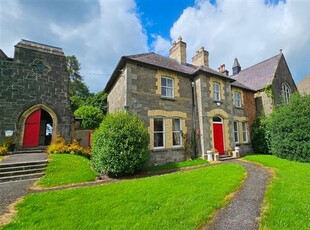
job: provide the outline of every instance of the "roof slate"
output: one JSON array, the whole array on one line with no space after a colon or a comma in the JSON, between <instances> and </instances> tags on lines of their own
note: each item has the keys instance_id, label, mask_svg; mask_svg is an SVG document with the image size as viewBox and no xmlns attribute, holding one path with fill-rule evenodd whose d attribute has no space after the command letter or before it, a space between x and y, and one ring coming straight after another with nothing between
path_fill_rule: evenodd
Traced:
<instances>
[{"instance_id":1,"label":"roof slate","mask_svg":"<svg viewBox=\"0 0 310 230\"><path fill-rule=\"evenodd\" d=\"M235 76L235 79L240 83L252 89L257 90L264 88L264 86L271 84L277 69L280 59L283 55L282 53L281 53L277 55L259 63L241 71L238 75Z\"/></svg>"}]
</instances>

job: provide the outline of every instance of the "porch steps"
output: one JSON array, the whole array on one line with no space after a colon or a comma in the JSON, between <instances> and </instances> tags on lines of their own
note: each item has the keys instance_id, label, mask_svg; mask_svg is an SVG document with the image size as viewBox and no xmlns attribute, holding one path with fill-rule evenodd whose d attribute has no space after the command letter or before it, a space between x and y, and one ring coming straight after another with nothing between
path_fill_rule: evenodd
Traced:
<instances>
[{"instance_id":1,"label":"porch steps","mask_svg":"<svg viewBox=\"0 0 310 230\"><path fill-rule=\"evenodd\" d=\"M33 179L41 177L45 174L45 169L47 165L47 160L41 160L39 161L30 161L26 162L12 163L0 164L0 183L11 181L24 180L29 179Z\"/></svg>"},{"instance_id":2,"label":"porch steps","mask_svg":"<svg viewBox=\"0 0 310 230\"><path fill-rule=\"evenodd\" d=\"M15 154L31 153L41 153L45 152L45 148L46 150L45 146L44 148L39 148L29 149L25 149L17 150L10 152L8 152L8 155Z\"/></svg>"},{"instance_id":3,"label":"porch steps","mask_svg":"<svg viewBox=\"0 0 310 230\"><path fill-rule=\"evenodd\" d=\"M222 161L232 160L236 158L231 155L220 155L219 160Z\"/></svg>"}]
</instances>

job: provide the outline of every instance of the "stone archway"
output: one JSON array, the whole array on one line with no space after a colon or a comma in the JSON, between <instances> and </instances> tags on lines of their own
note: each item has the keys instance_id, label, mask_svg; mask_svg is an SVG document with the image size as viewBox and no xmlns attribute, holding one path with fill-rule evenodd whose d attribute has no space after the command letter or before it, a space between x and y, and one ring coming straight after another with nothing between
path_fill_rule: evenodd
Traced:
<instances>
[{"instance_id":1,"label":"stone archway","mask_svg":"<svg viewBox=\"0 0 310 230\"><path fill-rule=\"evenodd\" d=\"M27 132L26 127L25 129L27 120L29 121L29 118L39 111L42 111L42 117L45 119L40 119L40 122L45 121L44 125L47 125L47 123L52 124L52 131L50 140L52 140L56 138L58 127L58 119L56 113L51 109L47 106L43 104L39 104L32 106L23 112L19 119L20 129L20 134L18 140L18 145L22 147L36 147L34 146L29 145L24 146L23 141L24 143L25 137L25 132ZM38 136L38 146L41 145L46 145L48 141L47 138L43 138L43 139ZM39 124L39 133L38 135L45 132L44 130L40 129L40 125L42 125L43 124Z\"/></svg>"}]
</instances>

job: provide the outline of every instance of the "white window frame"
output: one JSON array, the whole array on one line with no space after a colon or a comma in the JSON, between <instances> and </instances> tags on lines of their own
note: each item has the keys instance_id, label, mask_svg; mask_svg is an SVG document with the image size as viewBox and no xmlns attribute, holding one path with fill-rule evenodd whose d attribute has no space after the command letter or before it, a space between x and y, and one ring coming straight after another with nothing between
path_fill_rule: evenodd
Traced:
<instances>
[{"instance_id":1,"label":"white window frame","mask_svg":"<svg viewBox=\"0 0 310 230\"><path fill-rule=\"evenodd\" d=\"M172 146L175 147L181 147L182 145L182 120L179 118L172 118ZM174 135L178 135L179 136L180 144L178 145L174 145L173 140L174 140L173 136L174 138ZM178 120L179 122L179 130L174 130L174 120Z\"/></svg>"},{"instance_id":2,"label":"white window frame","mask_svg":"<svg viewBox=\"0 0 310 230\"><path fill-rule=\"evenodd\" d=\"M282 95L284 103L286 103L286 105L289 101L291 96L291 89L289 85L285 82L286 83L282 83Z\"/></svg>"},{"instance_id":3,"label":"white window frame","mask_svg":"<svg viewBox=\"0 0 310 230\"><path fill-rule=\"evenodd\" d=\"M240 142L239 139L240 141L239 135L239 131L238 122L236 121L234 121L233 126L234 137L235 143L239 143Z\"/></svg>"},{"instance_id":4,"label":"white window frame","mask_svg":"<svg viewBox=\"0 0 310 230\"><path fill-rule=\"evenodd\" d=\"M221 84L217 82L213 82L213 97L215 101L221 101Z\"/></svg>"},{"instance_id":5,"label":"white window frame","mask_svg":"<svg viewBox=\"0 0 310 230\"><path fill-rule=\"evenodd\" d=\"M237 108L241 108L242 106L242 104L241 93L237 91L235 93L234 91L235 105ZM239 94L239 98L238 96Z\"/></svg>"},{"instance_id":6,"label":"white window frame","mask_svg":"<svg viewBox=\"0 0 310 230\"><path fill-rule=\"evenodd\" d=\"M243 143L248 143L249 141L248 130L247 126L247 122L242 122L242 127L243 139Z\"/></svg>"},{"instance_id":7,"label":"white window frame","mask_svg":"<svg viewBox=\"0 0 310 230\"><path fill-rule=\"evenodd\" d=\"M167 98L174 98L174 80L173 78L165 77L161 77L161 96ZM166 80L166 82L171 81L172 85L171 87L166 85L164 87L163 84L163 80ZM168 95L168 93L167 93L170 89L171 90L171 94L173 95Z\"/></svg>"},{"instance_id":8,"label":"white window frame","mask_svg":"<svg viewBox=\"0 0 310 230\"><path fill-rule=\"evenodd\" d=\"M165 119L162 117L157 117L153 118L153 138L154 136L153 147L155 149L161 149L165 148ZM163 146L155 146L155 134L157 134L158 133L162 133L163 137ZM162 120L163 130L161 131L155 131L155 119L160 119Z\"/></svg>"}]
</instances>

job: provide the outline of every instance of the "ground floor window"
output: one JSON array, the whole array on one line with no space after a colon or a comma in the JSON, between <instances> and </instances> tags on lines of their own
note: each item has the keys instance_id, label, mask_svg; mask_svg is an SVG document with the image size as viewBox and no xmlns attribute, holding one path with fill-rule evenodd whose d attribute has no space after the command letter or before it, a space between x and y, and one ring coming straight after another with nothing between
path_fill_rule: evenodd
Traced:
<instances>
[{"instance_id":1,"label":"ground floor window","mask_svg":"<svg viewBox=\"0 0 310 230\"><path fill-rule=\"evenodd\" d=\"M242 126L243 138L243 142L246 143L248 142L248 135L247 122L242 122Z\"/></svg>"},{"instance_id":2,"label":"ground floor window","mask_svg":"<svg viewBox=\"0 0 310 230\"><path fill-rule=\"evenodd\" d=\"M239 135L238 126L238 122L235 121L233 125L234 131L234 137L235 143L239 143Z\"/></svg>"},{"instance_id":3,"label":"ground floor window","mask_svg":"<svg viewBox=\"0 0 310 230\"><path fill-rule=\"evenodd\" d=\"M164 147L164 119L162 118L154 118L154 148L160 148Z\"/></svg>"},{"instance_id":4,"label":"ground floor window","mask_svg":"<svg viewBox=\"0 0 310 230\"><path fill-rule=\"evenodd\" d=\"M181 146L182 142L181 133L181 120L179 118L176 118L172 119L172 125L173 125L172 129L173 145L174 146Z\"/></svg>"}]
</instances>

